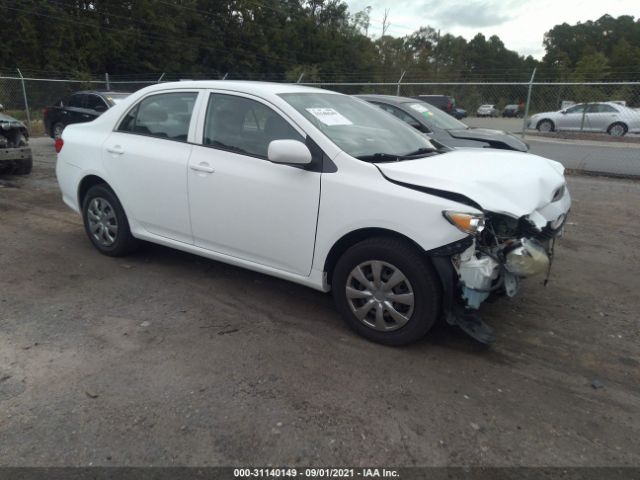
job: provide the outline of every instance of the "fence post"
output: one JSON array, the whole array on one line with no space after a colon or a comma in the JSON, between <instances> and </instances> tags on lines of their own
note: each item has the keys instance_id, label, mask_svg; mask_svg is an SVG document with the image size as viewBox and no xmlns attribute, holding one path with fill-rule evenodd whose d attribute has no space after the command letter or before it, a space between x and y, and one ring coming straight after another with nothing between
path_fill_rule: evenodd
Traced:
<instances>
[{"instance_id":1,"label":"fence post","mask_svg":"<svg viewBox=\"0 0 640 480\"><path fill-rule=\"evenodd\" d=\"M302 72L299 77L296 83L298 83L299 84L302 80L304 76L304 72Z\"/></svg>"},{"instance_id":2,"label":"fence post","mask_svg":"<svg viewBox=\"0 0 640 480\"><path fill-rule=\"evenodd\" d=\"M163 72L161 76L158 78L157 83L161 83L161 82L165 75L165 72Z\"/></svg>"},{"instance_id":3,"label":"fence post","mask_svg":"<svg viewBox=\"0 0 640 480\"><path fill-rule=\"evenodd\" d=\"M531 98L533 82L535 77L536 72L537 68L534 68L529 84L528 89L527 99L525 107L525 113L524 111L522 130L521 135L524 139L527 124Z\"/></svg>"},{"instance_id":4,"label":"fence post","mask_svg":"<svg viewBox=\"0 0 640 480\"><path fill-rule=\"evenodd\" d=\"M588 103L584 104L584 107L582 111L581 123L580 128L580 132L583 132L584 125L586 112L589 107L589 103L587 102Z\"/></svg>"},{"instance_id":5,"label":"fence post","mask_svg":"<svg viewBox=\"0 0 640 480\"><path fill-rule=\"evenodd\" d=\"M396 95L399 96L400 96L400 85L406 73L406 71L402 71L401 76L397 83L397 90Z\"/></svg>"},{"instance_id":6,"label":"fence post","mask_svg":"<svg viewBox=\"0 0 640 480\"><path fill-rule=\"evenodd\" d=\"M30 136L31 132L31 124L30 115L27 96L24 78L19 68L17 68L17 71L21 79L21 83L22 87L24 101L26 117L27 117L27 129L29 133Z\"/></svg>"},{"instance_id":7,"label":"fence post","mask_svg":"<svg viewBox=\"0 0 640 480\"><path fill-rule=\"evenodd\" d=\"M106 90L110 90L110 85L109 74L105 72L105 82Z\"/></svg>"}]
</instances>

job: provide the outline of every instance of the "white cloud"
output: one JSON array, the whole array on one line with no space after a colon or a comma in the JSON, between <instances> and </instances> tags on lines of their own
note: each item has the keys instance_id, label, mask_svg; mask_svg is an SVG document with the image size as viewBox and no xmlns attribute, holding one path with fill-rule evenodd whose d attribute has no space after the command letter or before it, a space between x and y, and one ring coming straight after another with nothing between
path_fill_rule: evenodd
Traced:
<instances>
[{"instance_id":1,"label":"white cloud","mask_svg":"<svg viewBox=\"0 0 640 480\"><path fill-rule=\"evenodd\" d=\"M346 0L352 13L362 10L368 6L372 6L370 35L380 35L385 8L389 10L390 27L388 33L395 36L407 35L422 26L430 26L443 32L461 36L470 39L480 31L487 37L495 34L499 36L507 48L518 52L523 55L531 55L539 59L544 55L543 35L556 25L564 23L574 24L580 21L595 20L606 14L616 17L622 15L634 15L637 11L637 0L611 0L607 2L575 0L400 0Z\"/></svg>"}]
</instances>

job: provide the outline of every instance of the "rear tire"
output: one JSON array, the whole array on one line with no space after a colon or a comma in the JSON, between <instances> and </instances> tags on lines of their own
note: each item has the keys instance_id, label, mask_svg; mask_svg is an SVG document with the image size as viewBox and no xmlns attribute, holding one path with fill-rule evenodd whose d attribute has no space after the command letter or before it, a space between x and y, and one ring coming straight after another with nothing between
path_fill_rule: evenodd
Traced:
<instances>
[{"instance_id":1,"label":"rear tire","mask_svg":"<svg viewBox=\"0 0 640 480\"><path fill-rule=\"evenodd\" d=\"M114 257L123 256L137 249L140 242L132 236L127 218L122 206L114 192L105 184L97 184L88 189L82 203L82 214L86 233L93 245L103 254Z\"/></svg>"},{"instance_id":2,"label":"rear tire","mask_svg":"<svg viewBox=\"0 0 640 480\"><path fill-rule=\"evenodd\" d=\"M60 138L65 127L65 125L59 122L57 122L52 126L51 137L54 139Z\"/></svg>"},{"instance_id":3,"label":"rear tire","mask_svg":"<svg viewBox=\"0 0 640 480\"><path fill-rule=\"evenodd\" d=\"M623 123L619 122L617 122L613 124L607 129L607 133L611 136L617 137L621 137L625 135L626 134L628 130L627 126Z\"/></svg>"},{"instance_id":4,"label":"rear tire","mask_svg":"<svg viewBox=\"0 0 640 480\"><path fill-rule=\"evenodd\" d=\"M384 237L378 237L365 240L349 248L339 259L333 272L332 283L333 296L337 308L348 325L359 334L372 341L388 345L402 345L411 343L421 339L434 324L439 317L442 293L438 277L430 263L416 247L400 239Z\"/></svg>"}]
</instances>

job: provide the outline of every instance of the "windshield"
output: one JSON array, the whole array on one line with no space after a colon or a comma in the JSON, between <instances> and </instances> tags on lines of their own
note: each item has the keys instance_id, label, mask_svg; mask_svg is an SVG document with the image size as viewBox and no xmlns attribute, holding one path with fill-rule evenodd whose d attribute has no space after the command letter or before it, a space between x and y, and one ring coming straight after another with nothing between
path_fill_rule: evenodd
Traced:
<instances>
[{"instance_id":1,"label":"windshield","mask_svg":"<svg viewBox=\"0 0 640 480\"><path fill-rule=\"evenodd\" d=\"M455 129L468 129L467 125L450 115L436 107L424 102L417 102L406 103L405 105L416 112L423 117L429 127L432 125L439 128L448 130Z\"/></svg>"},{"instance_id":2,"label":"windshield","mask_svg":"<svg viewBox=\"0 0 640 480\"><path fill-rule=\"evenodd\" d=\"M395 156L418 155L426 150L435 150L428 138L396 118L376 107L365 102L346 95L309 92L311 93L288 93L279 95L315 126L340 148L351 156L364 159L378 155Z\"/></svg>"}]
</instances>

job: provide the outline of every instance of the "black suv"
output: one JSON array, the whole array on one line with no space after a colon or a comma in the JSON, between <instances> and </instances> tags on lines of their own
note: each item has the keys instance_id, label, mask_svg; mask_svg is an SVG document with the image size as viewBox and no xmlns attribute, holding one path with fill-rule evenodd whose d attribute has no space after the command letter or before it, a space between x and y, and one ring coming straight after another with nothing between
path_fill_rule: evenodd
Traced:
<instances>
[{"instance_id":1,"label":"black suv","mask_svg":"<svg viewBox=\"0 0 640 480\"><path fill-rule=\"evenodd\" d=\"M445 95L419 95L414 98L430 104L452 115L454 114L456 106L455 98L451 96Z\"/></svg>"},{"instance_id":2,"label":"black suv","mask_svg":"<svg viewBox=\"0 0 640 480\"><path fill-rule=\"evenodd\" d=\"M119 101L130 95L130 93L123 92L101 91L81 91L72 94L68 99L60 100L53 106L45 108L43 114L45 131L53 138L59 138L66 126L70 124L88 122L93 120L109 109Z\"/></svg>"}]
</instances>

